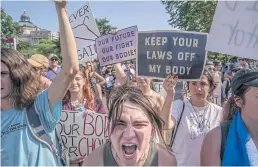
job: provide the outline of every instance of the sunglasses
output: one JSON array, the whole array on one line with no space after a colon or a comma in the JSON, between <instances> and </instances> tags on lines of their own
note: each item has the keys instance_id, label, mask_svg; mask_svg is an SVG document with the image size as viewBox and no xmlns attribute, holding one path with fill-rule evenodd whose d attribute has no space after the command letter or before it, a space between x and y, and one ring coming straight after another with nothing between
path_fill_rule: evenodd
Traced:
<instances>
[{"instance_id":1,"label":"sunglasses","mask_svg":"<svg viewBox=\"0 0 258 167\"><path fill-rule=\"evenodd\" d=\"M215 68L208 68L209 71L215 71Z\"/></svg>"},{"instance_id":2,"label":"sunglasses","mask_svg":"<svg viewBox=\"0 0 258 167\"><path fill-rule=\"evenodd\" d=\"M240 70L232 70L232 72L236 73L237 72Z\"/></svg>"},{"instance_id":3,"label":"sunglasses","mask_svg":"<svg viewBox=\"0 0 258 167\"><path fill-rule=\"evenodd\" d=\"M55 58L53 59L50 60L52 61L57 61L57 59Z\"/></svg>"}]
</instances>

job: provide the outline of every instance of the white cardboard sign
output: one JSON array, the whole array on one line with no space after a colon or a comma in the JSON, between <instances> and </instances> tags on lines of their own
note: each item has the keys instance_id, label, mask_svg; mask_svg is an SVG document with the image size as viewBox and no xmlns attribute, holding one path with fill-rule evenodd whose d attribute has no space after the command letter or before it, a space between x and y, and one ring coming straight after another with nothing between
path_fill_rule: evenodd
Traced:
<instances>
[{"instance_id":1,"label":"white cardboard sign","mask_svg":"<svg viewBox=\"0 0 258 167\"><path fill-rule=\"evenodd\" d=\"M137 51L136 52L137 46L137 26L133 26L119 31L118 30L117 34L113 35L110 34L102 36L96 39L96 49L98 54L98 58L101 66L104 66L121 62L133 59L135 59Z\"/></svg>"},{"instance_id":2,"label":"white cardboard sign","mask_svg":"<svg viewBox=\"0 0 258 167\"><path fill-rule=\"evenodd\" d=\"M222 85L221 80L221 76L222 74L215 73L213 77L214 77L214 81L216 85L216 86L213 92L213 103L218 104L216 105L222 106L221 101Z\"/></svg>"},{"instance_id":3,"label":"white cardboard sign","mask_svg":"<svg viewBox=\"0 0 258 167\"><path fill-rule=\"evenodd\" d=\"M206 46L206 50L209 51L241 57L247 58L254 59L258 60L258 0L254 1L218 1L216 10L210 32L208 37L208 41Z\"/></svg>"},{"instance_id":4,"label":"white cardboard sign","mask_svg":"<svg viewBox=\"0 0 258 167\"><path fill-rule=\"evenodd\" d=\"M108 119L107 114L100 114L92 112L87 113L84 120L83 113L77 111L73 111L63 110L60 121L57 125L57 131L59 136L60 133L60 137L62 141L62 144L68 148L68 151L71 157L83 156L87 156L99 146L104 144L109 134L108 127Z\"/></svg>"},{"instance_id":5,"label":"white cardboard sign","mask_svg":"<svg viewBox=\"0 0 258 167\"><path fill-rule=\"evenodd\" d=\"M167 93L163 87L163 82L153 82L153 87L154 91L158 93L164 98L166 98Z\"/></svg>"},{"instance_id":6,"label":"white cardboard sign","mask_svg":"<svg viewBox=\"0 0 258 167\"><path fill-rule=\"evenodd\" d=\"M80 65L84 65L85 67L85 62L92 60L97 58L97 54L95 50L95 39L100 36L100 34L94 17L88 1L86 1L86 4L82 7L70 15L69 19L74 35L76 41L77 49L79 60Z\"/></svg>"}]
</instances>

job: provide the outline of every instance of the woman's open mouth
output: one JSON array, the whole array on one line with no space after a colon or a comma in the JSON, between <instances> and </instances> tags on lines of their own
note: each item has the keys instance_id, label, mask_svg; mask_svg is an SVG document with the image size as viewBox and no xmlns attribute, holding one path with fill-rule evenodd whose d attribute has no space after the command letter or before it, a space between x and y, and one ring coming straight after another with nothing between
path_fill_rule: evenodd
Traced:
<instances>
[{"instance_id":1,"label":"woman's open mouth","mask_svg":"<svg viewBox=\"0 0 258 167\"><path fill-rule=\"evenodd\" d=\"M122 149L124 154L124 158L127 159L132 159L136 156L135 155L137 149L137 145L135 144L122 144Z\"/></svg>"}]
</instances>

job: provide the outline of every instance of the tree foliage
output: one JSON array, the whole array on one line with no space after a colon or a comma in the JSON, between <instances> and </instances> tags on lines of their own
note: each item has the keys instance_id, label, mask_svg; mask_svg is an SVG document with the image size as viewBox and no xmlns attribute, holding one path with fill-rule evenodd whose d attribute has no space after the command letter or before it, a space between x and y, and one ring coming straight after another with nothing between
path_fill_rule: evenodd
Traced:
<instances>
[{"instance_id":1,"label":"tree foliage","mask_svg":"<svg viewBox=\"0 0 258 167\"><path fill-rule=\"evenodd\" d=\"M99 31L101 35L105 35L112 31L113 30L117 28L115 27L114 27L111 25L110 25L109 21L105 18L99 18L101 19L96 19L96 21Z\"/></svg>"},{"instance_id":2,"label":"tree foliage","mask_svg":"<svg viewBox=\"0 0 258 167\"><path fill-rule=\"evenodd\" d=\"M43 39L39 41L39 43L33 46L30 46L29 43L21 41L19 43L17 46L17 50L24 54L27 58L28 58L34 54L41 54L47 57L52 53L56 54L61 60L61 58L60 51L61 53L60 45L60 41L58 40L53 40L53 41L45 39Z\"/></svg>"},{"instance_id":3,"label":"tree foliage","mask_svg":"<svg viewBox=\"0 0 258 167\"><path fill-rule=\"evenodd\" d=\"M204 32L208 33L210 29L215 11L217 3L217 1L175 1L163 0L162 2L165 6L166 12L170 15L170 19L168 21L170 25L183 30L187 31L191 31Z\"/></svg>"},{"instance_id":4,"label":"tree foliage","mask_svg":"<svg viewBox=\"0 0 258 167\"><path fill-rule=\"evenodd\" d=\"M31 47L29 43L25 41L19 41L19 43L17 45L17 50L23 54L23 55L27 56L29 55L27 55L28 51Z\"/></svg>"},{"instance_id":5,"label":"tree foliage","mask_svg":"<svg viewBox=\"0 0 258 167\"><path fill-rule=\"evenodd\" d=\"M22 27L20 26L19 25L17 22L13 21L13 18L5 13L4 9L2 7L1 10L1 36L4 37L2 36L11 37L16 37L21 35L23 31ZM5 42L2 37L1 39L2 45L5 45Z\"/></svg>"},{"instance_id":6,"label":"tree foliage","mask_svg":"<svg viewBox=\"0 0 258 167\"><path fill-rule=\"evenodd\" d=\"M170 15L170 19L168 21L169 25L170 25L175 28L178 28L185 31L189 31L202 32L209 33L215 12L217 4L217 1L214 0L210 1L179 1L164 0L160 1L165 5L166 12ZM208 58L212 60L219 60L224 62L234 58L233 56L225 55L217 53L208 52Z\"/></svg>"}]
</instances>

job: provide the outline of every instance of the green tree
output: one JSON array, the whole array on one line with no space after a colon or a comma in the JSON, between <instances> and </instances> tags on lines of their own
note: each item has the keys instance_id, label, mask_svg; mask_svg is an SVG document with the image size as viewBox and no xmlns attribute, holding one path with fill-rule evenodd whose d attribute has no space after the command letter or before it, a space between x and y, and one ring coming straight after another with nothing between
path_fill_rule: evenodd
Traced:
<instances>
[{"instance_id":1,"label":"green tree","mask_svg":"<svg viewBox=\"0 0 258 167\"><path fill-rule=\"evenodd\" d=\"M166 12L170 15L170 19L168 21L171 26L187 31L191 31L204 32L208 33L210 29L215 11L217 3L217 1L176 1L162 0L162 2L165 6Z\"/></svg>"},{"instance_id":2,"label":"green tree","mask_svg":"<svg viewBox=\"0 0 258 167\"><path fill-rule=\"evenodd\" d=\"M27 49L31 46L30 45L28 42L24 41L19 41L19 44L17 44L17 50L21 52L22 51Z\"/></svg>"},{"instance_id":3,"label":"green tree","mask_svg":"<svg viewBox=\"0 0 258 167\"><path fill-rule=\"evenodd\" d=\"M56 53L54 54L60 55L60 52L58 46L57 47L58 43L57 45L58 42L45 39L41 39L43 40L40 40L38 44L34 45L34 47L33 47L37 52L38 53L44 55L48 57L48 55L50 55L52 53ZM60 48L60 43L59 46Z\"/></svg>"},{"instance_id":4,"label":"green tree","mask_svg":"<svg viewBox=\"0 0 258 167\"><path fill-rule=\"evenodd\" d=\"M177 1L164 0L160 1L165 5L166 12L170 15L170 19L168 21L169 25L173 27L178 28L185 31L192 31L209 33L215 12L217 4L217 1L214 0L210 1ZM208 58L212 60L219 60L224 62L233 58L233 56L225 55L217 53L208 52Z\"/></svg>"},{"instance_id":5,"label":"green tree","mask_svg":"<svg viewBox=\"0 0 258 167\"><path fill-rule=\"evenodd\" d=\"M24 41L19 41L19 44L17 44L17 50L23 54L24 56L28 57L29 55L28 56L28 51L31 47L29 43Z\"/></svg>"},{"instance_id":6,"label":"green tree","mask_svg":"<svg viewBox=\"0 0 258 167\"><path fill-rule=\"evenodd\" d=\"M99 18L101 19L96 19L96 21L99 31L101 35L105 35L107 34L112 30L116 29L116 27L114 27L111 25L110 25L109 21L105 18Z\"/></svg>"},{"instance_id":7,"label":"green tree","mask_svg":"<svg viewBox=\"0 0 258 167\"><path fill-rule=\"evenodd\" d=\"M22 34L23 30L21 26L19 26L19 24L17 22L13 21L12 17L6 14L3 8L1 8L1 36L14 37L20 36ZM2 45L5 45L6 44L4 40L3 39L2 37L1 39Z\"/></svg>"}]
</instances>

